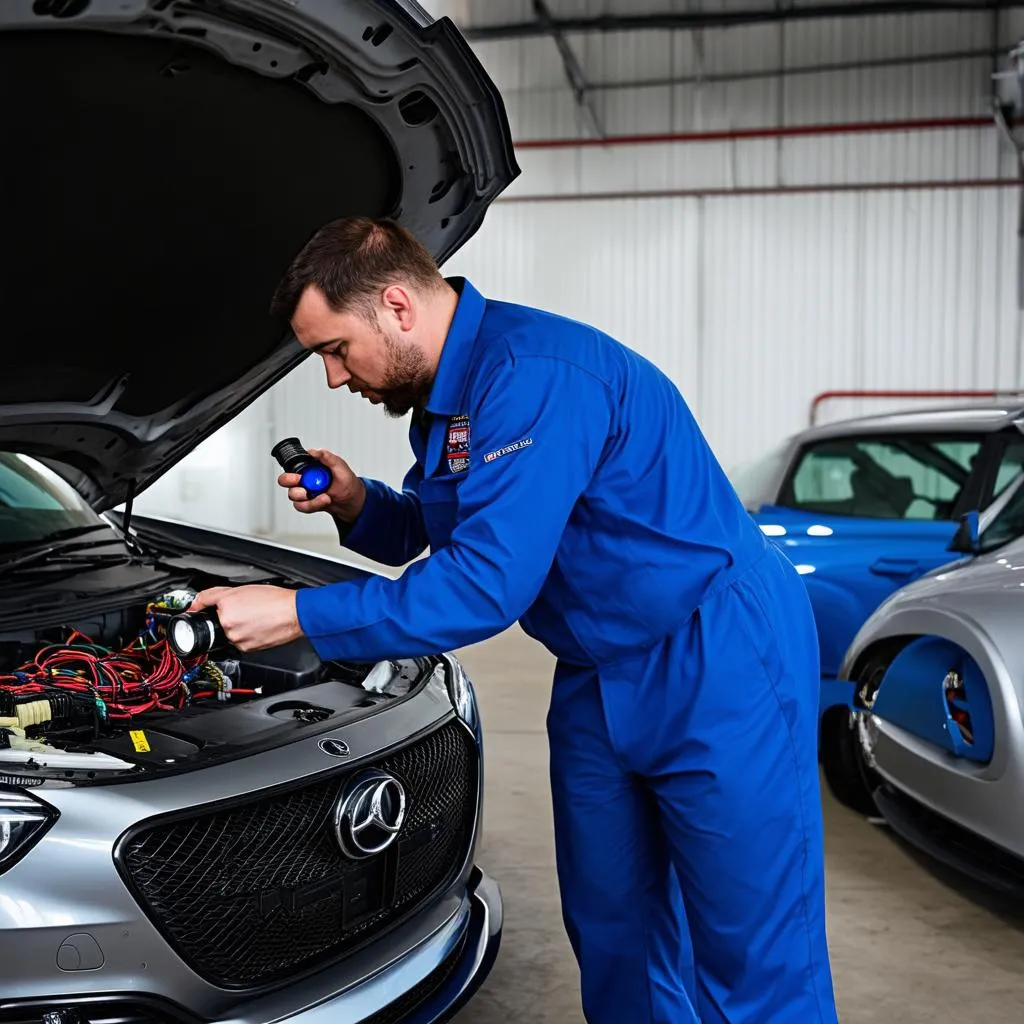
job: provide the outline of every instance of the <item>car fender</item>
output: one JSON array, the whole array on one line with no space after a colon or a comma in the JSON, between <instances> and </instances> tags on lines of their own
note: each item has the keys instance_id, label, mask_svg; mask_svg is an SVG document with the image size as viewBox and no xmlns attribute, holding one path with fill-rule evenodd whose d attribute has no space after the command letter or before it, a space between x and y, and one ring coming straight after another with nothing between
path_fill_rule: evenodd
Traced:
<instances>
[{"instance_id":1,"label":"car fender","mask_svg":"<svg viewBox=\"0 0 1024 1024\"><path fill-rule=\"evenodd\" d=\"M848 650L840 670L840 678L852 681L862 661L884 641L898 639L910 640L923 636L937 636L954 643L976 662L987 684L994 720L994 749L991 761L984 765L957 762L945 753L889 723L878 721L879 741L875 752L879 774L942 813L926 791L912 792L914 772L904 773L900 768L908 765L908 755L916 761L925 760L949 774L990 781L1000 778L1007 772L1013 750L1024 744L1024 729L1014 677L1003 658L997 638L976 618L962 611L939 607L901 606L895 598L884 604L862 627Z\"/></svg>"}]
</instances>

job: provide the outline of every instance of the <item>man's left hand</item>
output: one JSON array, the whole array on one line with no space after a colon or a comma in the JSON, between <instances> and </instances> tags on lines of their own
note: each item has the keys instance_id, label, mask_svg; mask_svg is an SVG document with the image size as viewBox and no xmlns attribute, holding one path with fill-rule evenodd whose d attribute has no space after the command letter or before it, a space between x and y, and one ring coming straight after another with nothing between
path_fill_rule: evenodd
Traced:
<instances>
[{"instance_id":1,"label":"man's left hand","mask_svg":"<svg viewBox=\"0 0 1024 1024\"><path fill-rule=\"evenodd\" d=\"M235 587L217 587L199 592L188 611L215 609L223 632L229 641L241 651L257 651L282 645L300 638L303 634L298 621L295 592L289 589L265 585L248 585Z\"/></svg>"}]
</instances>

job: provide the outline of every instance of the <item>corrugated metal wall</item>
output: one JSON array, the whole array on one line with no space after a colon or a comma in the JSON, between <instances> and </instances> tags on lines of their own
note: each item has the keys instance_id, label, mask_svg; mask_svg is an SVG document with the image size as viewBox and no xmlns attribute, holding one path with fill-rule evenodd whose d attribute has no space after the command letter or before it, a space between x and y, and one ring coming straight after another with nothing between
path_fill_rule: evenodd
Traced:
<instances>
[{"instance_id":1,"label":"corrugated metal wall","mask_svg":"<svg viewBox=\"0 0 1024 1024\"><path fill-rule=\"evenodd\" d=\"M647 355L676 380L725 464L737 465L805 422L813 394L829 388L1015 388L1021 381L1021 323L1016 308L1017 190L996 183L1014 179L1016 164L989 121L993 52L1002 53L1024 33L1024 14L982 12L806 22L693 32L594 33L569 38L591 82L596 117L608 136L709 132L928 119L977 118L978 126L912 131L849 131L793 136L589 145L594 125L572 100L555 46L543 38L473 44L504 93L524 173L469 245L444 269L467 275L492 296L535 304L590 321ZM293 433L344 454L358 471L398 483L409 462L405 428L350 396L328 393L312 361L265 398L245 417L247 436ZM298 516L268 488L254 493L236 528L290 533L328 528ZM531 18L530 3L460 0L471 25ZM196 496L179 501L187 466L166 482L161 502L180 501L173 511L201 519L212 514ZM562 0L551 7L565 15L636 10L634 4ZM798 69L898 58L916 63L827 72ZM937 62L925 58L952 51L970 56ZM623 82L685 81L624 88ZM857 410L836 403L826 417ZM273 466L257 464L272 483Z\"/></svg>"}]
</instances>

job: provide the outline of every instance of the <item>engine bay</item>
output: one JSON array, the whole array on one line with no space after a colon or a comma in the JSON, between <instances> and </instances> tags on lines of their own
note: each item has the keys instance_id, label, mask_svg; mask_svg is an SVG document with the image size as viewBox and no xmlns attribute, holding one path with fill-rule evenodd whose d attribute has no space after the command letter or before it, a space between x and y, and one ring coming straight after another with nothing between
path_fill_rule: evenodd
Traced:
<instances>
[{"instance_id":1,"label":"engine bay","mask_svg":"<svg viewBox=\"0 0 1024 1024\"><path fill-rule=\"evenodd\" d=\"M199 588L210 583L201 577L123 607L75 614L73 624L0 634L0 781L24 782L26 771L43 777L92 778L98 772L146 772L196 767L233 753L242 754L288 740L291 735L324 722L330 727L407 695L435 669L434 659L385 662L374 665L322 661L306 639L260 652L240 652L216 629L210 629L211 649L188 654L173 643L173 622L180 625Z\"/></svg>"}]
</instances>

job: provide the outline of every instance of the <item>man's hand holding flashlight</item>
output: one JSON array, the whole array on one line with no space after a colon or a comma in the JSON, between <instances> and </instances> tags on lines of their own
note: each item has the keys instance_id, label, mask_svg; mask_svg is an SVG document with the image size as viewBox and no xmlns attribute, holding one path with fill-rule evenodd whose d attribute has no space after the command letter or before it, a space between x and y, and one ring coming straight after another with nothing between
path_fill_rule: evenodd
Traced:
<instances>
[{"instance_id":1,"label":"man's hand holding flashlight","mask_svg":"<svg viewBox=\"0 0 1024 1024\"><path fill-rule=\"evenodd\" d=\"M224 636L241 651L258 651L286 644L300 638L303 634L297 616L295 590L267 585L247 585L236 587L216 587L198 593L188 611L193 612L214 609Z\"/></svg>"},{"instance_id":2,"label":"man's hand holding flashlight","mask_svg":"<svg viewBox=\"0 0 1024 1024\"><path fill-rule=\"evenodd\" d=\"M332 473L332 481L329 490L310 500L305 490L300 485L300 478L298 474L283 472L278 478L278 484L288 490L288 496L296 510L303 513L328 512L345 523L351 523L358 517L365 500L365 486L344 460L330 451L319 449L308 449L309 454L321 462Z\"/></svg>"}]
</instances>

